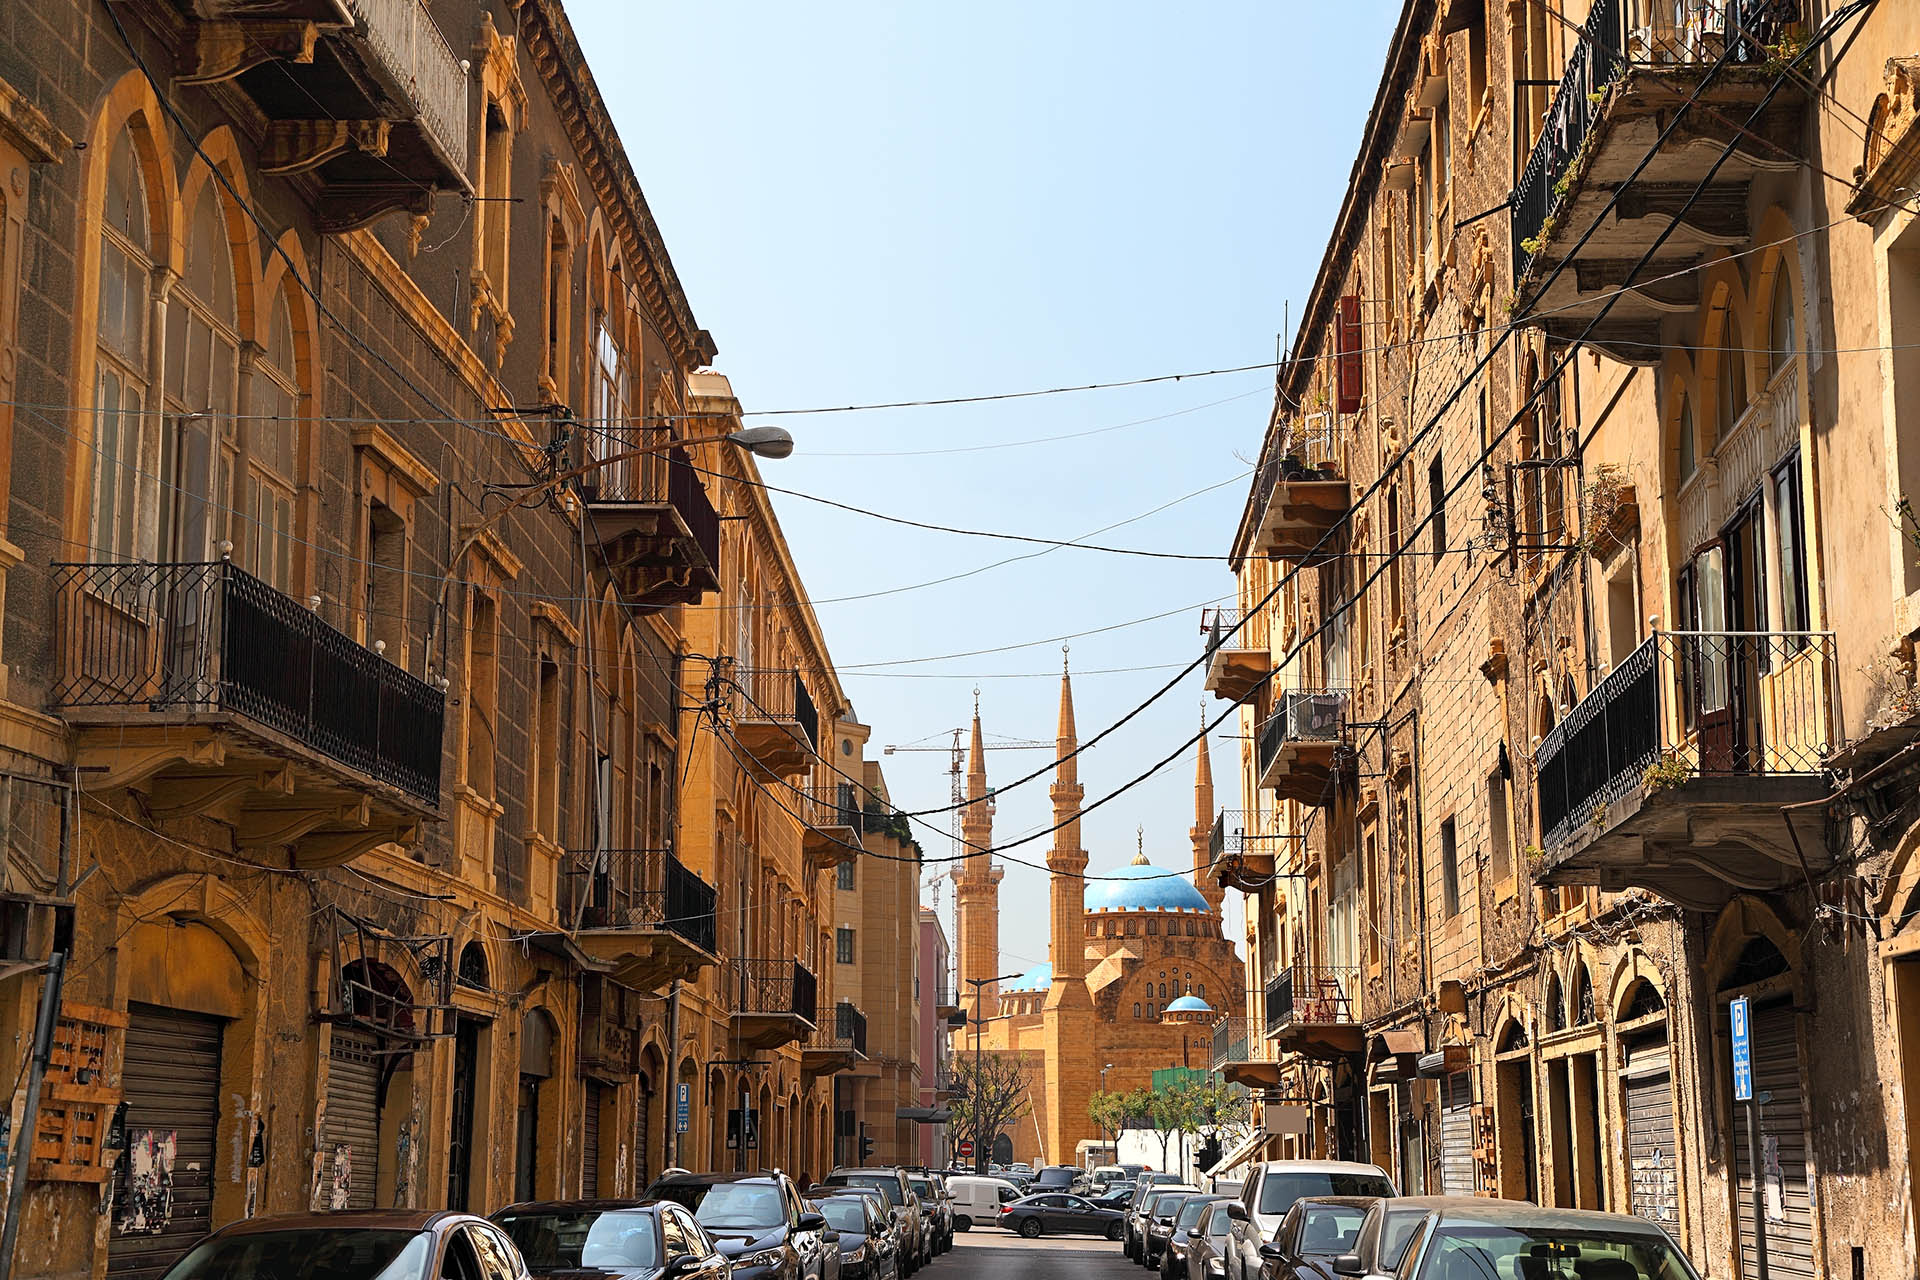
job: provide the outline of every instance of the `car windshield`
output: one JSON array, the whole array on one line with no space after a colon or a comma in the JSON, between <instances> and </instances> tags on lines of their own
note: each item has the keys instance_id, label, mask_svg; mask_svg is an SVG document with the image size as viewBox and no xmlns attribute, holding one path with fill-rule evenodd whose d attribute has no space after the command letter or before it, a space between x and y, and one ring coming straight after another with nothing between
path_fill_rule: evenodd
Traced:
<instances>
[{"instance_id":1,"label":"car windshield","mask_svg":"<svg viewBox=\"0 0 1920 1280\"><path fill-rule=\"evenodd\" d=\"M837 1231L865 1235L869 1229L864 1207L859 1199L851 1197L828 1198L818 1203L818 1210L827 1220L830 1227Z\"/></svg>"},{"instance_id":2,"label":"car windshield","mask_svg":"<svg viewBox=\"0 0 1920 1280\"><path fill-rule=\"evenodd\" d=\"M1177 1213L1188 1198L1190 1193L1167 1193L1156 1198L1151 1211L1156 1218L1170 1219Z\"/></svg>"},{"instance_id":3,"label":"car windshield","mask_svg":"<svg viewBox=\"0 0 1920 1280\"><path fill-rule=\"evenodd\" d=\"M1201 1198L1189 1199L1182 1207L1174 1225L1180 1229L1189 1229L1195 1225L1212 1201Z\"/></svg>"},{"instance_id":4,"label":"car windshield","mask_svg":"<svg viewBox=\"0 0 1920 1280\"><path fill-rule=\"evenodd\" d=\"M1319 1196L1392 1196L1395 1190L1389 1180L1378 1173L1279 1171L1268 1174L1262 1182L1258 1212L1265 1215L1283 1215L1300 1199Z\"/></svg>"},{"instance_id":5,"label":"car windshield","mask_svg":"<svg viewBox=\"0 0 1920 1280\"><path fill-rule=\"evenodd\" d=\"M232 1235L204 1240L164 1274L166 1280L247 1280L252 1277L271 1276L278 1280L420 1280L430 1260L432 1240L429 1232L386 1229L360 1230L321 1225L312 1227Z\"/></svg>"},{"instance_id":6,"label":"car windshield","mask_svg":"<svg viewBox=\"0 0 1920 1280\"><path fill-rule=\"evenodd\" d=\"M1640 1231L1590 1231L1465 1224L1440 1227L1424 1252L1418 1280L1447 1280L1460 1275L1526 1276L1531 1280L1582 1280L1589 1277L1605 1277L1609 1280L1698 1280L1694 1270L1665 1239Z\"/></svg>"},{"instance_id":7,"label":"car windshield","mask_svg":"<svg viewBox=\"0 0 1920 1280\"><path fill-rule=\"evenodd\" d=\"M863 1186L874 1187L883 1193L890 1204L896 1207L903 1205L905 1201L900 1186L900 1179L894 1175L879 1173L831 1174L826 1181L830 1185Z\"/></svg>"},{"instance_id":8,"label":"car windshield","mask_svg":"<svg viewBox=\"0 0 1920 1280\"><path fill-rule=\"evenodd\" d=\"M1304 1255L1336 1255L1350 1252L1365 1217L1365 1209L1357 1206L1313 1206L1303 1211L1298 1250Z\"/></svg>"},{"instance_id":9,"label":"car windshield","mask_svg":"<svg viewBox=\"0 0 1920 1280\"><path fill-rule=\"evenodd\" d=\"M761 1183L717 1183L713 1184L683 1184L659 1189L661 1195L693 1209L698 1222L712 1230L767 1230L780 1226L785 1220L784 1201L778 1187Z\"/></svg>"},{"instance_id":10,"label":"car windshield","mask_svg":"<svg viewBox=\"0 0 1920 1280\"><path fill-rule=\"evenodd\" d=\"M505 1214L496 1219L514 1241L530 1268L536 1271L590 1267L652 1267L658 1265L657 1232L653 1216L640 1210L584 1210Z\"/></svg>"},{"instance_id":11,"label":"car windshield","mask_svg":"<svg viewBox=\"0 0 1920 1280\"><path fill-rule=\"evenodd\" d=\"M909 1177L909 1186L924 1198L931 1198L935 1192L931 1180L924 1178Z\"/></svg>"}]
</instances>

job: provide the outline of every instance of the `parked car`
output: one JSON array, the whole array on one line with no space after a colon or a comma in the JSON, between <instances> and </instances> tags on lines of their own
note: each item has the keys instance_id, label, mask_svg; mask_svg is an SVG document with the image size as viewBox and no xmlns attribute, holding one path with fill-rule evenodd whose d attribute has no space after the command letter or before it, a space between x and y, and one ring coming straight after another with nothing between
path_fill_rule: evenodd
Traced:
<instances>
[{"instance_id":1,"label":"parked car","mask_svg":"<svg viewBox=\"0 0 1920 1280\"><path fill-rule=\"evenodd\" d=\"M1375 1200L1369 1197L1331 1197L1306 1197L1294 1202L1272 1238L1259 1247L1261 1280L1335 1280L1335 1259L1352 1254L1363 1221Z\"/></svg>"},{"instance_id":2,"label":"parked car","mask_svg":"<svg viewBox=\"0 0 1920 1280\"><path fill-rule=\"evenodd\" d=\"M1047 1192L1021 1198L1005 1206L1001 1219L1001 1225L1027 1238L1036 1238L1045 1233L1060 1234L1091 1234L1114 1240L1120 1239L1123 1229L1122 1215L1116 1211L1098 1208L1085 1197L1059 1192Z\"/></svg>"},{"instance_id":3,"label":"parked car","mask_svg":"<svg viewBox=\"0 0 1920 1280\"><path fill-rule=\"evenodd\" d=\"M668 1173L647 1187L646 1198L671 1201L691 1210L696 1220L732 1264L732 1280L820 1280L826 1270L826 1219L807 1208L792 1180L779 1171L749 1173Z\"/></svg>"},{"instance_id":4,"label":"parked car","mask_svg":"<svg viewBox=\"0 0 1920 1280\"><path fill-rule=\"evenodd\" d=\"M895 1255L897 1267L902 1277L913 1268L913 1250L906 1234L904 1220L894 1213L892 1205L880 1187L864 1185L830 1186L815 1186L814 1197L849 1198L869 1201L883 1225Z\"/></svg>"},{"instance_id":5,"label":"parked car","mask_svg":"<svg viewBox=\"0 0 1920 1280\"><path fill-rule=\"evenodd\" d=\"M1020 1198L1020 1192L1014 1184L1002 1178L958 1175L948 1179L947 1185L952 1201L955 1230L967 1231L976 1225L996 1225L1000 1218L1001 1207Z\"/></svg>"},{"instance_id":6,"label":"parked car","mask_svg":"<svg viewBox=\"0 0 1920 1280\"><path fill-rule=\"evenodd\" d=\"M1230 1245L1235 1214L1245 1217L1245 1207L1235 1200L1221 1199L1208 1202L1193 1228L1188 1232L1184 1261L1188 1280L1224 1280L1226 1251Z\"/></svg>"},{"instance_id":7,"label":"parked car","mask_svg":"<svg viewBox=\"0 0 1920 1280\"><path fill-rule=\"evenodd\" d=\"M204 1237L165 1273L166 1280L277 1280L289 1276L324 1275L330 1280L425 1280L446 1275L526 1275L526 1267L515 1245L498 1227L475 1215L434 1210L379 1210L375 1211L270 1215L235 1222Z\"/></svg>"},{"instance_id":8,"label":"parked car","mask_svg":"<svg viewBox=\"0 0 1920 1280\"><path fill-rule=\"evenodd\" d=\"M1123 1252L1129 1259L1138 1261L1140 1257L1140 1227L1142 1202L1150 1190L1164 1186L1186 1187L1190 1190L1198 1190L1181 1181L1179 1175L1144 1171L1137 1176L1127 1213L1125 1233L1123 1241Z\"/></svg>"},{"instance_id":9,"label":"parked car","mask_svg":"<svg viewBox=\"0 0 1920 1280\"><path fill-rule=\"evenodd\" d=\"M899 1255L887 1216L868 1197L856 1195L827 1195L810 1202L838 1236L841 1280L899 1280Z\"/></svg>"},{"instance_id":10,"label":"parked car","mask_svg":"<svg viewBox=\"0 0 1920 1280\"><path fill-rule=\"evenodd\" d=\"M932 1252L928 1227L919 1201L902 1170L896 1167L839 1168L830 1172L821 1182L826 1186L863 1185L878 1187L887 1197L892 1212L901 1225L900 1238L907 1252L905 1270L910 1273L931 1260Z\"/></svg>"},{"instance_id":11,"label":"parked car","mask_svg":"<svg viewBox=\"0 0 1920 1280\"><path fill-rule=\"evenodd\" d=\"M1152 1208L1143 1218L1141 1264L1151 1270L1159 1270L1163 1254L1172 1234L1174 1220L1187 1200L1200 1193L1197 1188L1188 1187L1180 1190L1166 1189L1151 1198Z\"/></svg>"},{"instance_id":12,"label":"parked car","mask_svg":"<svg viewBox=\"0 0 1920 1280\"><path fill-rule=\"evenodd\" d=\"M929 1214L934 1254L944 1253L952 1248L954 1229L952 1202L945 1190L944 1176L931 1172L908 1172L909 1184L922 1201L923 1207Z\"/></svg>"},{"instance_id":13,"label":"parked car","mask_svg":"<svg viewBox=\"0 0 1920 1280\"><path fill-rule=\"evenodd\" d=\"M1130 1185L1119 1185L1113 1187L1104 1194L1089 1197L1097 1207L1113 1209L1124 1214L1131 1204L1133 1196L1133 1191Z\"/></svg>"},{"instance_id":14,"label":"parked car","mask_svg":"<svg viewBox=\"0 0 1920 1280\"><path fill-rule=\"evenodd\" d=\"M1523 1202L1457 1197L1431 1212L1416 1229L1399 1276L1407 1280L1452 1280L1457 1276L1576 1277L1587 1280L1699 1280L1698 1274L1669 1234L1653 1222L1636 1217L1590 1211L1542 1208Z\"/></svg>"},{"instance_id":15,"label":"parked car","mask_svg":"<svg viewBox=\"0 0 1920 1280\"><path fill-rule=\"evenodd\" d=\"M1384 1198L1376 1201L1368 1211L1352 1250L1358 1260L1359 1274L1379 1280L1397 1280L1409 1242L1428 1214L1451 1204L1457 1197L1424 1196Z\"/></svg>"},{"instance_id":16,"label":"parked car","mask_svg":"<svg viewBox=\"0 0 1920 1280\"><path fill-rule=\"evenodd\" d=\"M1189 1275L1188 1260L1191 1233L1206 1210L1226 1197L1210 1194L1189 1196L1181 1205L1173 1220L1171 1232L1162 1250L1159 1270L1163 1280L1184 1280Z\"/></svg>"},{"instance_id":17,"label":"parked car","mask_svg":"<svg viewBox=\"0 0 1920 1280\"><path fill-rule=\"evenodd\" d=\"M1260 1245L1269 1241L1294 1202L1306 1196L1392 1196L1398 1194L1390 1177L1378 1166L1352 1162L1285 1160L1259 1163L1249 1169L1241 1198L1248 1215L1245 1221L1235 1220L1232 1252L1228 1256L1226 1280L1253 1280L1261 1269Z\"/></svg>"},{"instance_id":18,"label":"parked car","mask_svg":"<svg viewBox=\"0 0 1920 1280\"><path fill-rule=\"evenodd\" d=\"M1055 1165L1042 1168L1036 1175L1032 1187L1032 1193L1049 1192L1075 1192L1084 1188L1085 1176L1080 1167L1069 1165Z\"/></svg>"},{"instance_id":19,"label":"parked car","mask_svg":"<svg viewBox=\"0 0 1920 1280\"><path fill-rule=\"evenodd\" d=\"M532 1277L539 1280L591 1271L613 1280L731 1280L732 1266L686 1208L669 1202L621 1199L518 1203L494 1213L491 1220L505 1231L519 1251Z\"/></svg>"},{"instance_id":20,"label":"parked car","mask_svg":"<svg viewBox=\"0 0 1920 1280\"><path fill-rule=\"evenodd\" d=\"M1111 1164L1094 1167L1089 1176L1089 1192L1097 1197L1105 1194L1116 1186L1131 1182L1131 1176L1123 1165Z\"/></svg>"}]
</instances>

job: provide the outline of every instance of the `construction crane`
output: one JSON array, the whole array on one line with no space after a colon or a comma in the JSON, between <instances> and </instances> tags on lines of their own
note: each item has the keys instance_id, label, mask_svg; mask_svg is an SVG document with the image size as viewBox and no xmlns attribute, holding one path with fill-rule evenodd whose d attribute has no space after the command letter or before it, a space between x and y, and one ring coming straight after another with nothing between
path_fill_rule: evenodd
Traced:
<instances>
[{"instance_id":1,"label":"construction crane","mask_svg":"<svg viewBox=\"0 0 1920 1280\"><path fill-rule=\"evenodd\" d=\"M950 791L952 808L950 813L952 838L956 856L964 851L961 831L964 815L967 740L969 729L964 726L935 734L908 744L889 744L883 747L883 754L890 756L901 753L939 752L949 754ZM1009 738L983 734L983 745L987 751L1030 750L1056 750L1056 742ZM932 877L933 908L938 911L940 907L940 876ZM950 737L950 743L942 745L937 739ZM990 788L987 796L990 805L993 792Z\"/></svg>"}]
</instances>

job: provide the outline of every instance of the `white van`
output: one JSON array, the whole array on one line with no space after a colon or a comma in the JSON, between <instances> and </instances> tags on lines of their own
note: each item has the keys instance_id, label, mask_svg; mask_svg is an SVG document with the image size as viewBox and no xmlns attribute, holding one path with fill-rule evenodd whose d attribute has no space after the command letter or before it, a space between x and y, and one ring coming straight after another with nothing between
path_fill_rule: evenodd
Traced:
<instances>
[{"instance_id":1,"label":"white van","mask_svg":"<svg viewBox=\"0 0 1920 1280\"><path fill-rule=\"evenodd\" d=\"M1012 1183L1001 1178L959 1175L946 1178L948 1190L953 1202L953 1226L958 1231L969 1231L973 1225L989 1226L998 1225L1001 1206L1020 1198L1022 1192Z\"/></svg>"}]
</instances>

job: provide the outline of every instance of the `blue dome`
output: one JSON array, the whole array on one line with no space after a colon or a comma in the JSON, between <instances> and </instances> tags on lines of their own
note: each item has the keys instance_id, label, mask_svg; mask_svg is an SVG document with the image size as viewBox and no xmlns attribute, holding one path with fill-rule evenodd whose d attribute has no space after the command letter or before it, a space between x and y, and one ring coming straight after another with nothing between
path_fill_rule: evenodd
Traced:
<instances>
[{"instance_id":1,"label":"blue dome","mask_svg":"<svg viewBox=\"0 0 1920 1280\"><path fill-rule=\"evenodd\" d=\"M1170 1002L1165 1008L1165 1012L1212 1012L1211 1007L1202 999L1193 995L1183 995Z\"/></svg>"},{"instance_id":2,"label":"blue dome","mask_svg":"<svg viewBox=\"0 0 1920 1280\"><path fill-rule=\"evenodd\" d=\"M1206 900L1184 875L1172 873L1144 862L1136 862L1107 872L1096 873L1100 878L1090 878L1084 887L1084 908L1088 911L1127 911L1160 910L1207 912L1210 908Z\"/></svg>"},{"instance_id":3,"label":"blue dome","mask_svg":"<svg viewBox=\"0 0 1920 1280\"><path fill-rule=\"evenodd\" d=\"M1001 994L1028 993L1047 990L1051 987L1052 967L1049 961L1035 966L1001 988Z\"/></svg>"}]
</instances>

